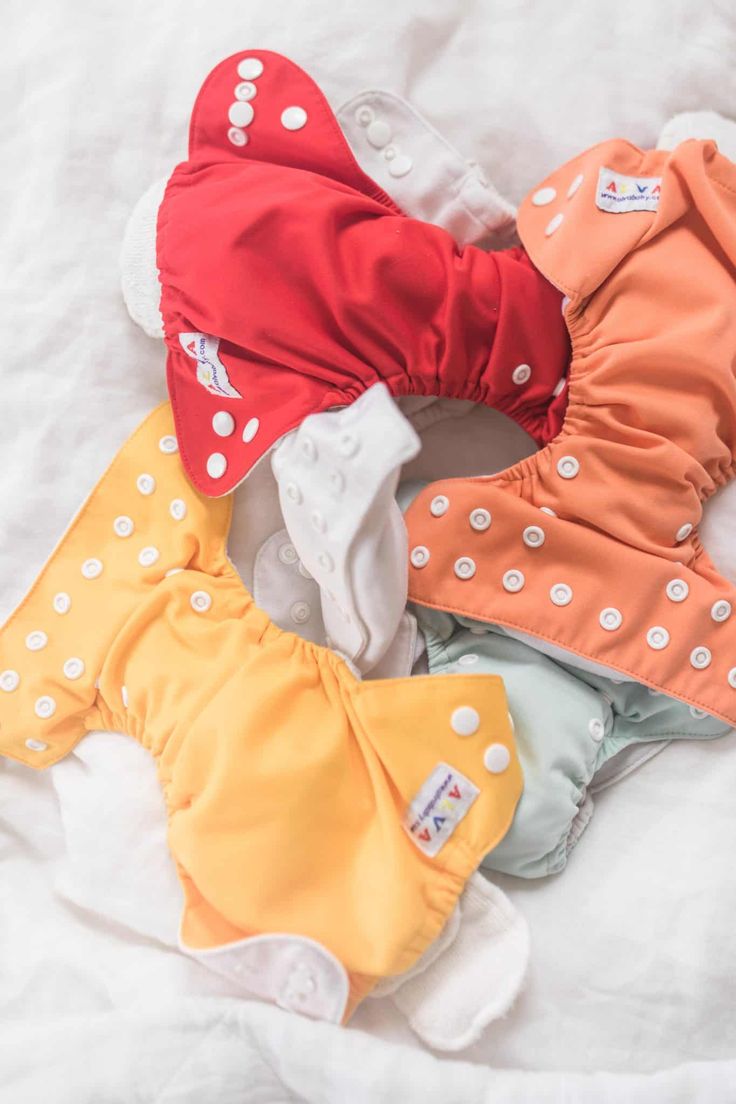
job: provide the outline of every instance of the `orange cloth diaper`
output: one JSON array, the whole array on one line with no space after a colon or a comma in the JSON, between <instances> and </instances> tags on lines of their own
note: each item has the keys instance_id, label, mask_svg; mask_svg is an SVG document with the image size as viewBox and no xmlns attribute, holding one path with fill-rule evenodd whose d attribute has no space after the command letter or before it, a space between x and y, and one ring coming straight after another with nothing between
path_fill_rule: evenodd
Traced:
<instances>
[{"instance_id":1,"label":"orange cloth diaper","mask_svg":"<svg viewBox=\"0 0 736 1104\"><path fill-rule=\"evenodd\" d=\"M510 728L503 682L495 676L454 676L359 682L340 656L278 629L254 603L226 554L232 498L204 499L185 480L168 404L156 409L123 447L67 532L28 595L0 632L0 752L32 767L47 767L66 755L89 730L126 731L150 751L156 761L168 811L170 845L185 895L180 941L185 948L239 974L253 993L315 1017L342 1021L380 978L404 973L440 933L469 875L507 831L521 791L521 774Z\"/></svg>"},{"instance_id":2,"label":"orange cloth diaper","mask_svg":"<svg viewBox=\"0 0 736 1104\"><path fill-rule=\"evenodd\" d=\"M539 453L492 477L448 480L431 485L418 496L406 516L410 535L410 595L416 602L511 627L627 675L736 725L736 589L717 572L697 537L703 502L734 475L736 434L736 168L708 141L687 141L672 151L644 152L621 140L598 145L553 173L520 207L519 232L534 265L569 298L563 306L572 341L569 404L561 433Z\"/></svg>"}]
</instances>

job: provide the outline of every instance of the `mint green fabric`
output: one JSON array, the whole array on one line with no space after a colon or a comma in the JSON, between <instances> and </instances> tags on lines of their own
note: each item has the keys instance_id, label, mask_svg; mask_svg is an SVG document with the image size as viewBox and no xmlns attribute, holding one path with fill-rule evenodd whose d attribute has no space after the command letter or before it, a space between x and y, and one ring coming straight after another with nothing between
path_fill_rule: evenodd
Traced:
<instances>
[{"instance_id":1,"label":"mint green fabric","mask_svg":"<svg viewBox=\"0 0 736 1104\"><path fill-rule=\"evenodd\" d=\"M487 869L532 878L560 872L593 813L588 791L594 776L610 759L632 744L683 739L712 739L732 731L720 721L633 682L617 682L553 659L505 633L500 627L477 622L422 607L413 608L425 637L429 673L494 673L504 678L525 784L511 829L482 865Z\"/></svg>"}]
</instances>

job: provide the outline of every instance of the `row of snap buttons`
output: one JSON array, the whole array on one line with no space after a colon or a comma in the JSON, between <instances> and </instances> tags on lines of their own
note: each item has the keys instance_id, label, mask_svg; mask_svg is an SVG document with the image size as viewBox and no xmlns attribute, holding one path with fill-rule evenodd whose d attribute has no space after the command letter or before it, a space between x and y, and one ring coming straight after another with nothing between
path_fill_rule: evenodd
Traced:
<instances>
[{"instance_id":1,"label":"row of snap buttons","mask_svg":"<svg viewBox=\"0 0 736 1104\"><path fill-rule=\"evenodd\" d=\"M545 206L553 202L557 196L557 190L551 186L546 186L534 192L531 201L534 206ZM564 212L558 212L548 223L545 229L545 235L550 236L557 230L564 220ZM582 184L585 176L580 172L572 180L567 190L566 195L568 200L572 199Z\"/></svg>"},{"instance_id":2,"label":"row of snap buttons","mask_svg":"<svg viewBox=\"0 0 736 1104\"><path fill-rule=\"evenodd\" d=\"M253 82L261 76L264 70L263 62L256 58L242 59L237 68L237 74L241 79L234 89L234 100L228 108L228 120L231 124L227 134L229 141L237 147L244 147L249 140L245 130L253 121L255 114L251 101L257 96L257 87ZM308 121L308 115L305 109L297 104L286 107L281 113L280 122L286 131L296 131L302 129Z\"/></svg>"},{"instance_id":3,"label":"row of snap buttons","mask_svg":"<svg viewBox=\"0 0 736 1104\"><path fill-rule=\"evenodd\" d=\"M363 105L355 111L356 122L365 130L367 140L372 147L378 150L383 150L383 157L387 161L389 174L396 178L400 178L408 174L413 169L413 161L408 155L401 153L400 148L392 141L393 135L390 125L383 120L376 118L375 113L368 105Z\"/></svg>"},{"instance_id":4,"label":"row of snap buttons","mask_svg":"<svg viewBox=\"0 0 736 1104\"><path fill-rule=\"evenodd\" d=\"M450 719L450 725L452 729L458 736L467 737L474 735L479 729L481 721L479 712L472 706L464 705L456 708L452 713ZM510 753L506 745L495 743L490 745L485 749L483 759L485 768L491 773L502 773L508 766L510 762Z\"/></svg>"}]
</instances>

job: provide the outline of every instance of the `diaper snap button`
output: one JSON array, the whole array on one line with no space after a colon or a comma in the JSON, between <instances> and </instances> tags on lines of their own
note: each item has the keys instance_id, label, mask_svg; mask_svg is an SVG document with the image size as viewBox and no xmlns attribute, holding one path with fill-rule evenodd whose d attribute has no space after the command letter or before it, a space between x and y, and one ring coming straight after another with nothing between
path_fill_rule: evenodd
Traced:
<instances>
[{"instance_id":1,"label":"diaper snap button","mask_svg":"<svg viewBox=\"0 0 736 1104\"><path fill-rule=\"evenodd\" d=\"M298 558L294 545L290 543L284 543L278 550L278 557L281 562L288 565L294 564Z\"/></svg>"},{"instance_id":2,"label":"diaper snap button","mask_svg":"<svg viewBox=\"0 0 736 1104\"><path fill-rule=\"evenodd\" d=\"M356 120L361 127L366 127L374 120L374 112L369 106L365 105L359 107L355 113Z\"/></svg>"},{"instance_id":3,"label":"diaper snap button","mask_svg":"<svg viewBox=\"0 0 736 1104\"><path fill-rule=\"evenodd\" d=\"M454 567L454 571L457 577L464 581L471 579L475 575L476 569L475 561L469 557L460 557L455 562Z\"/></svg>"},{"instance_id":4,"label":"diaper snap button","mask_svg":"<svg viewBox=\"0 0 736 1104\"><path fill-rule=\"evenodd\" d=\"M5 669L0 675L0 689L9 693L15 691L20 683L20 676L17 671L10 669Z\"/></svg>"},{"instance_id":5,"label":"diaper snap button","mask_svg":"<svg viewBox=\"0 0 736 1104\"><path fill-rule=\"evenodd\" d=\"M685 580L679 579L673 579L666 585L666 595L671 601L679 603L683 601L688 597L689 591L689 585Z\"/></svg>"},{"instance_id":6,"label":"diaper snap button","mask_svg":"<svg viewBox=\"0 0 736 1104\"><path fill-rule=\"evenodd\" d=\"M528 382L532 373L530 365L526 364L521 364L515 368L512 374L512 379L515 384L522 385Z\"/></svg>"},{"instance_id":7,"label":"diaper snap button","mask_svg":"<svg viewBox=\"0 0 736 1104\"><path fill-rule=\"evenodd\" d=\"M465 737L473 735L478 729L480 725L480 716L477 710L469 706L462 706L455 709L452 714L450 721L451 727L457 735Z\"/></svg>"},{"instance_id":8,"label":"diaper snap button","mask_svg":"<svg viewBox=\"0 0 736 1104\"><path fill-rule=\"evenodd\" d=\"M557 194L555 187L547 186L536 191L532 197L532 203L536 206L544 206L553 202Z\"/></svg>"},{"instance_id":9,"label":"diaper snap button","mask_svg":"<svg viewBox=\"0 0 736 1104\"><path fill-rule=\"evenodd\" d=\"M496 743L489 746L484 752L483 761L485 767L490 773L497 774L501 773L506 770L510 762L510 753L508 749L505 745Z\"/></svg>"},{"instance_id":10,"label":"diaper snap button","mask_svg":"<svg viewBox=\"0 0 736 1104\"><path fill-rule=\"evenodd\" d=\"M184 519L187 513L187 506L183 499L175 499L170 502L169 511L171 516L174 520L179 521Z\"/></svg>"},{"instance_id":11,"label":"diaper snap button","mask_svg":"<svg viewBox=\"0 0 736 1104\"><path fill-rule=\"evenodd\" d=\"M26 636L25 643L28 650L33 651L37 651L45 648L48 642L48 637L46 633L40 630L37 630L30 633Z\"/></svg>"},{"instance_id":12,"label":"diaper snap button","mask_svg":"<svg viewBox=\"0 0 736 1104\"><path fill-rule=\"evenodd\" d=\"M138 490L142 495L147 496L151 495L154 491L156 487L156 482L154 477L147 473L143 473L136 479L136 485Z\"/></svg>"},{"instance_id":13,"label":"diaper snap button","mask_svg":"<svg viewBox=\"0 0 736 1104\"><path fill-rule=\"evenodd\" d=\"M458 657L458 664L465 666L474 665L478 662L478 655L474 653L467 653Z\"/></svg>"},{"instance_id":14,"label":"diaper snap button","mask_svg":"<svg viewBox=\"0 0 736 1104\"><path fill-rule=\"evenodd\" d=\"M199 613L206 612L211 608L212 600L210 594L202 590L198 590L193 592L190 598L190 604L194 611Z\"/></svg>"},{"instance_id":15,"label":"diaper snap button","mask_svg":"<svg viewBox=\"0 0 736 1104\"><path fill-rule=\"evenodd\" d=\"M583 182L584 178L584 174L580 173L575 176L568 189L567 194L568 199L572 198L576 193Z\"/></svg>"},{"instance_id":16,"label":"diaper snap button","mask_svg":"<svg viewBox=\"0 0 736 1104\"><path fill-rule=\"evenodd\" d=\"M666 629L660 626L654 626L648 630L646 637L648 645L655 650L661 650L667 647L670 641L670 634Z\"/></svg>"},{"instance_id":17,"label":"diaper snap button","mask_svg":"<svg viewBox=\"0 0 736 1104\"><path fill-rule=\"evenodd\" d=\"M389 174L395 178L399 178L408 174L411 170L413 166L412 159L406 155L401 154L391 159L389 165Z\"/></svg>"},{"instance_id":18,"label":"diaper snap button","mask_svg":"<svg viewBox=\"0 0 736 1104\"><path fill-rule=\"evenodd\" d=\"M66 678L70 680L77 680L84 674L85 666L84 661L77 657L73 657L65 661L63 668L63 672Z\"/></svg>"},{"instance_id":19,"label":"diaper snap button","mask_svg":"<svg viewBox=\"0 0 736 1104\"><path fill-rule=\"evenodd\" d=\"M390 126L384 120L374 120L368 125L366 135L369 142L374 148L381 149L387 145L391 140L392 134Z\"/></svg>"},{"instance_id":20,"label":"diaper snap button","mask_svg":"<svg viewBox=\"0 0 736 1104\"><path fill-rule=\"evenodd\" d=\"M207 473L211 479L218 479L223 476L227 468L227 459L222 453L216 452L209 455L206 464Z\"/></svg>"},{"instance_id":21,"label":"diaper snap button","mask_svg":"<svg viewBox=\"0 0 736 1104\"><path fill-rule=\"evenodd\" d=\"M300 489L296 483L292 482L287 484L285 492L288 498L297 505L301 503L303 499Z\"/></svg>"},{"instance_id":22,"label":"diaper snap button","mask_svg":"<svg viewBox=\"0 0 736 1104\"><path fill-rule=\"evenodd\" d=\"M558 212L549 222L545 228L545 235L550 236L558 230L564 219L564 215L562 212Z\"/></svg>"},{"instance_id":23,"label":"diaper snap button","mask_svg":"<svg viewBox=\"0 0 736 1104\"><path fill-rule=\"evenodd\" d=\"M359 441L355 435L346 432L341 434L337 446L338 453L345 458L350 458L355 455L359 448Z\"/></svg>"},{"instance_id":24,"label":"diaper snap button","mask_svg":"<svg viewBox=\"0 0 736 1104\"><path fill-rule=\"evenodd\" d=\"M233 126L242 128L249 126L254 117L254 111L253 107L248 101L236 100L230 106L228 110L228 119Z\"/></svg>"},{"instance_id":25,"label":"diaper snap button","mask_svg":"<svg viewBox=\"0 0 736 1104\"><path fill-rule=\"evenodd\" d=\"M588 730L590 735L595 742L600 742L603 738L605 734L605 726L602 720L598 718L594 718L589 721Z\"/></svg>"},{"instance_id":26,"label":"diaper snap button","mask_svg":"<svg viewBox=\"0 0 736 1104\"><path fill-rule=\"evenodd\" d=\"M44 742L34 738L29 738L25 740L25 746L33 751L41 752L47 749L48 745Z\"/></svg>"},{"instance_id":27,"label":"diaper snap button","mask_svg":"<svg viewBox=\"0 0 736 1104\"><path fill-rule=\"evenodd\" d=\"M712 605L711 612L711 616L714 621L719 622L725 622L731 615L732 611L732 607L730 602L726 600L719 600Z\"/></svg>"},{"instance_id":28,"label":"diaper snap button","mask_svg":"<svg viewBox=\"0 0 736 1104\"><path fill-rule=\"evenodd\" d=\"M250 81L241 81L235 88L234 93L236 100L247 101L252 99L256 96L257 92L256 86Z\"/></svg>"},{"instance_id":29,"label":"diaper snap button","mask_svg":"<svg viewBox=\"0 0 736 1104\"><path fill-rule=\"evenodd\" d=\"M141 566L148 567L156 563L160 557L160 551L154 546L147 546L141 550L138 556L138 561Z\"/></svg>"},{"instance_id":30,"label":"diaper snap button","mask_svg":"<svg viewBox=\"0 0 736 1104\"><path fill-rule=\"evenodd\" d=\"M236 127L229 127L227 134L228 138L231 143L236 146L241 147L246 145L248 141L248 136L244 131Z\"/></svg>"},{"instance_id":31,"label":"diaper snap button","mask_svg":"<svg viewBox=\"0 0 736 1104\"><path fill-rule=\"evenodd\" d=\"M131 518L122 514L116 518L113 523L113 528L116 535L122 538L127 538L134 532L134 524Z\"/></svg>"},{"instance_id":32,"label":"diaper snap button","mask_svg":"<svg viewBox=\"0 0 736 1104\"><path fill-rule=\"evenodd\" d=\"M430 553L426 546L420 546L415 547L410 554L410 562L415 568L422 569L429 561L430 557Z\"/></svg>"},{"instance_id":33,"label":"diaper snap button","mask_svg":"<svg viewBox=\"0 0 736 1104\"><path fill-rule=\"evenodd\" d=\"M599 614L599 622L602 628L608 631L614 631L621 627L623 618L621 612L614 607L607 607Z\"/></svg>"},{"instance_id":34,"label":"diaper snap button","mask_svg":"<svg viewBox=\"0 0 736 1104\"><path fill-rule=\"evenodd\" d=\"M310 462L314 462L317 458L317 449L312 439L308 436L304 436L301 443L301 451L304 458Z\"/></svg>"},{"instance_id":35,"label":"diaper snap button","mask_svg":"<svg viewBox=\"0 0 736 1104\"><path fill-rule=\"evenodd\" d=\"M252 57L243 59L238 63L237 72L240 77L245 80L252 80L256 79L263 73L264 67L260 59Z\"/></svg>"},{"instance_id":36,"label":"diaper snap button","mask_svg":"<svg viewBox=\"0 0 736 1104\"><path fill-rule=\"evenodd\" d=\"M513 569L508 571L503 575L502 584L505 590L511 593L515 593L521 590L525 584L525 576L520 570Z\"/></svg>"},{"instance_id":37,"label":"diaper snap button","mask_svg":"<svg viewBox=\"0 0 736 1104\"><path fill-rule=\"evenodd\" d=\"M682 542L689 537L693 529L693 525L689 522L682 525L678 530L676 534L676 542Z\"/></svg>"},{"instance_id":38,"label":"diaper snap button","mask_svg":"<svg viewBox=\"0 0 736 1104\"><path fill-rule=\"evenodd\" d=\"M560 476L565 479L570 479L574 478L578 475L580 468L579 462L575 457L567 455L560 458L557 463L557 471Z\"/></svg>"},{"instance_id":39,"label":"diaper snap button","mask_svg":"<svg viewBox=\"0 0 736 1104\"><path fill-rule=\"evenodd\" d=\"M217 412L213 415L212 422L212 427L215 434L221 437L229 437L234 432L235 426L235 420L232 414L227 411L222 410Z\"/></svg>"},{"instance_id":40,"label":"diaper snap button","mask_svg":"<svg viewBox=\"0 0 736 1104\"><path fill-rule=\"evenodd\" d=\"M730 669L728 673L727 678L729 684L732 688L736 689L736 667Z\"/></svg>"},{"instance_id":41,"label":"diaper snap button","mask_svg":"<svg viewBox=\"0 0 736 1104\"><path fill-rule=\"evenodd\" d=\"M690 664L696 669L705 669L710 665L712 658L711 650L704 646L698 646L691 651L690 658Z\"/></svg>"},{"instance_id":42,"label":"diaper snap button","mask_svg":"<svg viewBox=\"0 0 736 1104\"><path fill-rule=\"evenodd\" d=\"M81 572L84 577L89 580L92 580L100 576L103 570L103 564L98 558L91 558L83 562L81 568Z\"/></svg>"},{"instance_id":43,"label":"diaper snap button","mask_svg":"<svg viewBox=\"0 0 736 1104\"><path fill-rule=\"evenodd\" d=\"M127 709L129 705L129 695L127 687L124 684L121 688L121 697L122 703L124 708Z\"/></svg>"},{"instance_id":44,"label":"diaper snap button","mask_svg":"<svg viewBox=\"0 0 736 1104\"><path fill-rule=\"evenodd\" d=\"M531 548L537 548L544 544L545 538L545 532L541 527L532 525L524 529L522 536L524 543Z\"/></svg>"},{"instance_id":45,"label":"diaper snap button","mask_svg":"<svg viewBox=\"0 0 736 1104\"><path fill-rule=\"evenodd\" d=\"M307 602L301 601L294 602L290 609L290 615L293 622L297 624L303 624L309 619L311 612L311 607Z\"/></svg>"},{"instance_id":46,"label":"diaper snap button","mask_svg":"<svg viewBox=\"0 0 736 1104\"><path fill-rule=\"evenodd\" d=\"M555 511L551 508L547 506L539 506L540 512L543 512L549 516L556 517L558 516Z\"/></svg>"},{"instance_id":47,"label":"diaper snap button","mask_svg":"<svg viewBox=\"0 0 736 1104\"><path fill-rule=\"evenodd\" d=\"M484 531L488 529L492 522L492 517L489 511L483 508L477 508L470 512L469 519L471 527L477 531Z\"/></svg>"},{"instance_id":48,"label":"diaper snap button","mask_svg":"<svg viewBox=\"0 0 736 1104\"><path fill-rule=\"evenodd\" d=\"M325 519L321 512L317 510L312 511L310 520L313 527L318 533L324 533L328 527Z\"/></svg>"},{"instance_id":49,"label":"diaper snap button","mask_svg":"<svg viewBox=\"0 0 736 1104\"><path fill-rule=\"evenodd\" d=\"M433 498L430 504L430 512L435 517L443 516L447 511L449 507L449 499L444 495L438 495Z\"/></svg>"},{"instance_id":50,"label":"diaper snap button","mask_svg":"<svg viewBox=\"0 0 736 1104\"><path fill-rule=\"evenodd\" d=\"M326 571L331 572L334 568L334 562L329 552L323 551L318 558L319 563Z\"/></svg>"},{"instance_id":51,"label":"diaper snap button","mask_svg":"<svg viewBox=\"0 0 736 1104\"><path fill-rule=\"evenodd\" d=\"M35 703L34 709L37 716L42 719L49 719L56 711L57 706L54 697L45 695L38 698Z\"/></svg>"},{"instance_id":52,"label":"diaper snap button","mask_svg":"<svg viewBox=\"0 0 736 1104\"><path fill-rule=\"evenodd\" d=\"M689 712L695 719L702 720L708 718L708 713L705 711L689 705Z\"/></svg>"},{"instance_id":53,"label":"diaper snap button","mask_svg":"<svg viewBox=\"0 0 736 1104\"><path fill-rule=\"evenodd\" d=\"M166 454L175 454L178 450L178 444L175 436L171 435L164 435L159 441L159 447L160 451Z\"/></svg>"},{"instance_id":54,"label":"diaper snap button","mask_svg":"<svg viewBox=\"0 0 736 1104\"><path fill-rule=\"evenodd\" d=\"M303 128L306 124L308 120L308 115L306 111L303 107L296 105L285 108L281 115L281 125L288 131L295 131Z\"/></svg>"},{"instance_id":55,"label":"diaper snap button","mask_svg":"<svg viewBox=\"0 0 736 1104\"><path fill-rule=\"evenodd\" d=\"M573 593L572 588L568 585L563 583L559 583L553 585L550 589L550 598L553 603L558 606L566 606L573 600Z\"/></svg>"},{"instance_id":56,"label":"diaper snap button","mask_svg":"<svg viewBox=\"0 0 736 1104\"><path fill-rule=\"evenodd\" d=\"M63 615L67 613L71 607L71 598L69 594L65 592L58 592L54 597L52 602L54 610L59 614Z\"/></svg>"}]
</instances>

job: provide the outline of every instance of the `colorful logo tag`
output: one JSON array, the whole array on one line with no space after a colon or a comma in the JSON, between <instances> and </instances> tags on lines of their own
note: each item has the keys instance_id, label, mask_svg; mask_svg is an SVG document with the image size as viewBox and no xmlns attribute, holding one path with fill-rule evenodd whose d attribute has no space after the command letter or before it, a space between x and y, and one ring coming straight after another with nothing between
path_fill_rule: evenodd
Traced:
<instances>
[{"instance_id":1,"label":"colorful logo tag","mask_svg":"<svg viewBox=\"0 0 736 1104\"><path fill-rule=\"evenodd\" d=\"M657 211L661 192L661 177L634 177L615 172L603 166L599 172L596 200L597 207L604 211L614 213L625 213L633 211Z\"/></svg>"},{"instance_id":2,"label":"colorful logo tag","mask_svg":"<svg viewBox=\"0 0 736 1104\"><path fill-rule=\"evenodd\" d=\"M231 385L226 368L219 356L219 338L201 333L179 333L179 341L185 353L197 363L196 374L198 382L213 395L234 398L242 398L241 394Z\"/></svg>"},{"instance_id":3,"label":"colorful logo tag","mask_svg":"<svg viewBox=\"0 0 736 1104\"><path fill-rule=\"evenodd\" d=\"M404 816L403 826L417 847L429 857L434 857L453 833L480 793L479 789L468 779L454 768L444 763L439 763L432 772L412 801Z\"/></svg>"}]
</instances>

